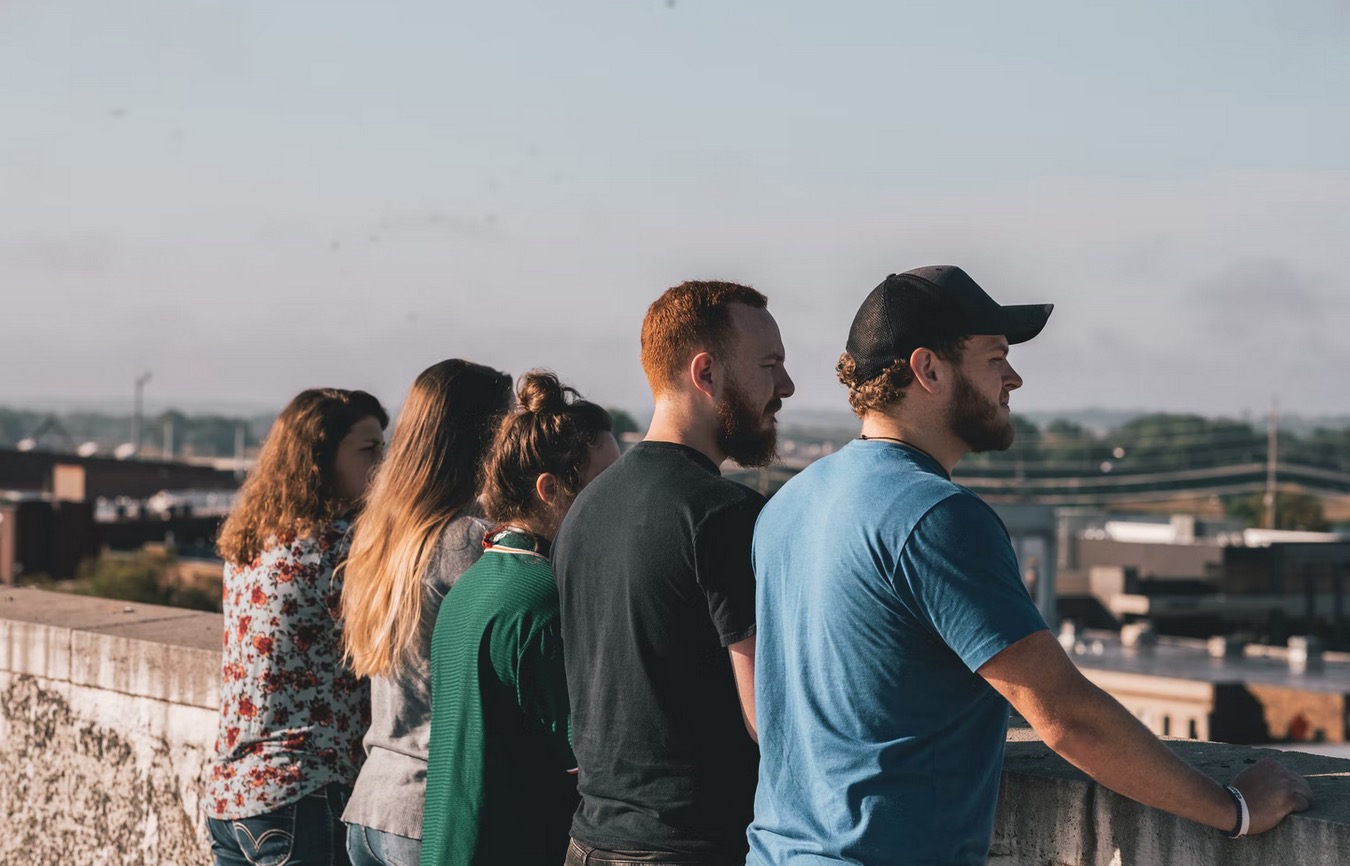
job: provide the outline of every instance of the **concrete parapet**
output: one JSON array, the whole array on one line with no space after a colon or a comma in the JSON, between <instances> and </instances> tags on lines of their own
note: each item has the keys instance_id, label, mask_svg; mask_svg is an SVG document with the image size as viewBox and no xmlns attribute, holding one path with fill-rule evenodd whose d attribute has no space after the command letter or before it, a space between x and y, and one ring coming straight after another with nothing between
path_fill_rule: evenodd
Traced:
<instances>
[{"instance_id":1,"label":"concrete parapet","mask_svg":"<svg viewBox=\"0 0 1350 866\"><path fill-rule=\"evenodd\" d=\"M0 862L101 864L205 864L211 860L200 800L215 735L218 706L222 625L221 615L27 589L0 589L0 811L8 818L8 832L0 835Z\"/></svg>"},{"instance_id":2,"label":"concrete parapet","mask_svg":"<svg viewBox=\"0 0 1350 866\"><path fill-rule=\"evenodd\" d=\"M26 589L0 589L0 812L9 818L8 832L0 835L0 863L163 866L210 863L201 799L216 730L222 621L220 615ZM1350 863L1350 761L1284 752L1281 759L1312 779L1315 806L1262 836L1230 842L1208 828L1136 804L1094 784L1040 743L1028 729L1015 729L1010 736L990 862L1001 866L1187 866L1191 864L1337 866ZM1169 744L1184 760L1224 782L1262 754L1259 749L1175 740Z\"/></svg>"},{"instance_id":3,"label":"concrete parapet","mask_svg":"<svg viewBox=\"0 0 1350 866\"><path fill-rule=\"evenodd\" d=\"M1345 866L1350 863L1350 761L1307 754L1184 740L1168 740L1169 747L1184 760L1211 777L1225 783L1250 764L1269 754L1310 779L1316 801L1308 811L1290 816L1278 827L1262 835L1231 841L1214 830L1136 803L1096 784L1041 743L1029 729L1010 731L990 862L999 866L1185 866L1189 864L1222 864L1226 866Z\"/></svg>"}]
</instances>

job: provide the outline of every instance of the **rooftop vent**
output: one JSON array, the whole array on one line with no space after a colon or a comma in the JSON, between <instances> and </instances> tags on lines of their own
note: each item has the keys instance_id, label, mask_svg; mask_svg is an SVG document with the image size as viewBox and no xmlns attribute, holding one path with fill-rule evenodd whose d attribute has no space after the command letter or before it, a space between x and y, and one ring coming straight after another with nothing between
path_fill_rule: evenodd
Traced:
<instances>
[{"instance_id":1,"label":"rooftop vent","mask_svg":"<svg viewBox=\"0 0 1350 866\"><path fill-rule=\"evenodd\" d=\"M1288 639L1288 663L1291 671L1297 673L1321 669L1323 664L1323 645L1321 640L1314 636L1293 636Z\"/></svg>"},{"instance_id":2,"label":"rooftop vent","mask_svg":"<svg viewBox=\"0 0 1350 866\"><path fill-rule=\"evenodd\" d=\"M1236 636L1229 635L1227 636L1212 636L1207 643L1207 648L1209 656L1216 659L1230 659L1244 657L1245 641Z\"/></svg>"},{"instance_id":3,"label":"rooftop vent","mask_svg":"<svg viewBox=\"0 0 1350 866\"><path fill-rule=\"evenodd\" d=\"M1151 622L1142 621L1122 625L1120 634L1122 646L1127 649L1140 650L1149 649L1157 644L1157 634Z\"/></svg>"}]
</instances>

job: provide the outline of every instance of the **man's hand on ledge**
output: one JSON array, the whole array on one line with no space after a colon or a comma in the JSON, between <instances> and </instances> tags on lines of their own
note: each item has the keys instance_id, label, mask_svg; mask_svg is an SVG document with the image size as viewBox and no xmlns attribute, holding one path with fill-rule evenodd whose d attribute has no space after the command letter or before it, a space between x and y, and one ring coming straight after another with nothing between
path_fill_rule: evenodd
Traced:
<instances>
[{"instance_id":1,"label":"man's hand on ledge","mask_svg":"<svg viewBox=\"0 0 1350 866\"><path fill-rule=\"evenodd\" d=\"M1117 701L1083 677L1050 631L1038 631L1003 650L979 669L979 674L1007 699L1049 747L1104 786L1141 803L1229 833L1234 829L1237 817L1235 800L1228 790L1174 755L1159 739ZM1307 780L1267 758L1241 773L1234 781L1249 809L1248 834L1263 833L1276 825L1292 812L1307 809L1312 798Z\"/></svg>"},{"instance_id":2,"label":"man's hand on ledge","mask_svg":"<svg viewBox=\"0 0 1350 866\"><path fill-rule=\"evenodd\" d=\"M1279 824L1289 813L1305 811L1312 802L1311 787L1305 778L1293 772L1270 758L1264 758L1235 777L1231 784L1241 792L1248 806L1250 817L1249 834L1255 834L1264 832Z\"/></svg>"}]
</instances>

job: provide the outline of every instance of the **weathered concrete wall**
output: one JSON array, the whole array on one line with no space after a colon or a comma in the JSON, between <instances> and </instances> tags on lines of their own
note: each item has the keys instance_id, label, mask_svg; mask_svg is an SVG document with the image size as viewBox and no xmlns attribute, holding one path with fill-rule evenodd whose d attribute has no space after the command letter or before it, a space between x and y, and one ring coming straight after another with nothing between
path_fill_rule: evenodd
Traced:
<instances>
[{"instance_id":1,"label":"weathered concrete wall","mask_svg":"<svg viewBox=\"0 0 1350 866\"><path fill-rule=\"evenodd\" d=\"M1225 782L1262 756L1273 755L1311 780L1315 801L1309 811L1291 816L1271 832L1233 841L1206 827L1135 803L1095 784L1034 738L1033 732L1023 729L1010 732L990 863L999 866L1184 866L1208 864L1227 866L1346 866L1350 863L1350 761L1300 754L1180 740L1169 741L1169 745L1180 757L1213 778Z\"/></svg>"},{"instance_id":2,"label":"weathered concrete wall","mask_svg":"<svg viewBox=\"0 0 1350 866\"><path fill-rule=\"evenodd\" d=\"M0 813L7 817L7 832L0 834L0 863L160 866L210 863L209 846L199 804L217 719L221 617L216 615L22 589L0 590Z\"/></svg>"},{"instance_id":3,"label":"weathered concrete wall","mask_svg":"<svg viewBox=\"0 0 1350 866\"><path fill-rule=\"evenodd\" d=\"M0 834L0 863L153 866L208 864L211 860L200 800L215 734L222 621L219 615L22 589L0 589L0 813L8 817L7 832ZM1317 803L1264 836L1230 842L1209 829L1138 805L1093 784L1021 729L1011 732L991 861L995 866L1271 866L1345 866L1350 863L1350 761L1287 753L1281 758L1311 778ZM1171 744L1183 758L1217 779L1228 780L1261 752L1241 747L1179 741Z\"/></svg>"}]
</instances>

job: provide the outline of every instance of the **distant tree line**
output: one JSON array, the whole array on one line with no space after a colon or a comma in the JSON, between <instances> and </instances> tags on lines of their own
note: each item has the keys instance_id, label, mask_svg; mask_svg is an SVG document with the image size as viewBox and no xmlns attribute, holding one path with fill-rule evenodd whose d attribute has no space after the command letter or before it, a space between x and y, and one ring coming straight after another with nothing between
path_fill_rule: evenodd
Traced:
<instances>
[{"instance_id":1,"label":"distant tree line","mask_svg":"<svg viewBox=\"0 0 1350 866\"><path fill-rule=\"evenodd\" d=\"M1018 464L1031 468L1078 469L1089 472L1111 471L1135 473L1205 468L1266 461L1268 445L1267 429L1241 421L1207 418L1197 415L1159 413L1140 416L1106 432L1093 431L1071 420L1053 420L1042 428L1015 413L1012 420L1017 430L1016 442L1008 451L976 455L967 458L967 463L988 466ZM1319 428L1301 436L1281 429L1277 434L1278 460L1350 473L1350 427L1340 429Z\"/></svg>"},{"instance_id":2,"label":"distant tree line","mask_svg":"<svg viewBox=\"0 0 1350 866\"><path fill-rule=\"evenodd\" d=\"M962 464L962 472L990 471L1030 475L1138 475L1266 463L1269 445L1268 430L1243 421L1207 418L1197 415L1159 413L1140 416L1105 432L1094 431L1070 420L1054 420L1041 427L1014 414L1013 421L1018 433L1014 445L1007 451L969 456ZM1318 428L1302 434L1277 429L1277 459L1282 464L1293 464L1350 473L1350 427L1339 429ZM1325 532L1330 527L1317 496L1281 490L1276 497L1276 528ZM1266 506L1263 494L1222 496L1225 513L1252 526L1264 526Z\"/></svg>"},{"instance_id":3,"label":"distant tree line","mask_svg":"<svg viewBox=\"0 0 1350 866\"><path fill-rule=\"evenodd\" d=\"M87 412L55 413L0 407L0 447L13 447L27 439L36 439L39 447L55 450L74 450L87 442L95 442L101 451L109 452L119 445L132 441L132 416L128 415ZM212 414L191 415L175 410L145 416L142 425L141 438L144 453L162 455L170 431L174 455L225 457L234 455L237 427L244 426L246 447L255 447L267 433L274 415L243 417Z\"/></svg>"},{"instance_id":4,"label":"distant tree line","mask_svg":"<svg viewBox=\"0 0 1350 866\"><path fill-rule=\"evenodd\" d=\"M1052 420L1041 426L1016 413L1012 417L1018 436L1008 451L973 455L964 460L960 469L965 475L983 471L1030 476L1131 475L1265 463L1268 443L1266 425L1196 415L1156 413L1139 416L1106 431L1093 429L1069 419ZM269 429L274 416L191 415L173 410L145 417L142 430L143 455L162 455L167 423L171 421L174 456L233 456L237 429L243 425L247 449L257 448ZM131 439L131 416L90 412L52 413L0 407L0 446L13 446L25 439L37 437L41 447L72 451L85 442L95 442L106 452ZM1299 433L1280 429L1277 438L1279 461L1350 473L1350 426L1341 429L1321 428ZM1316 498L1283 491L1277 501L1276 518L1281 528L1322 529L1327 527ZM1227 512L1256 526L1264 521L1264 504L1260 495L1226 498ZM611 406L616 435L641 430L629 412Z\"/></svg>"}]
</instances>

